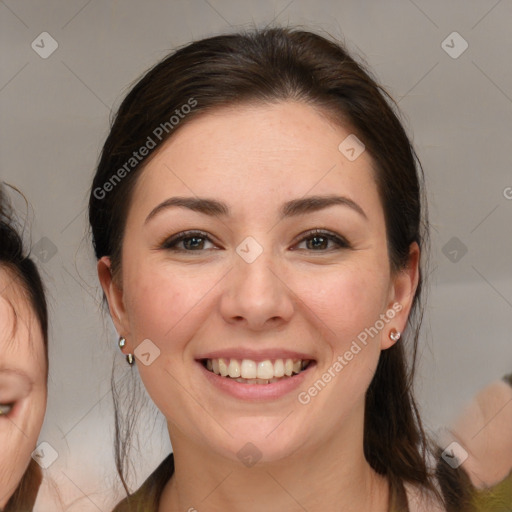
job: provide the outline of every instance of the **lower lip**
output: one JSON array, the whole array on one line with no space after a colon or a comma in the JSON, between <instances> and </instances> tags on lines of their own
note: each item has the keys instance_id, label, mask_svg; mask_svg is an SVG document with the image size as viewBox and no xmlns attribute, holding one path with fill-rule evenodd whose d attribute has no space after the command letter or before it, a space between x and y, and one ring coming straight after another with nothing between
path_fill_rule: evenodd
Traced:
<instances>
[{"instance_id":1,"label":"lower lip","mask_svg":"<svg viewBox=\"0 0 512 512\"><path fill-rule=\"evenodd\" d=\"M266 384L249 384L237 382L236 380L218 375L206 369L200 361L196 361L205 376L211 384L221 391L236 398L244 400L264 401L275 400L281 398L299 387L304 381L312 370L316 363L312 361L306 369L302 371L298 374L294 374L293 377L283 378L277 382Z\"/></svg>"}]
</instances>

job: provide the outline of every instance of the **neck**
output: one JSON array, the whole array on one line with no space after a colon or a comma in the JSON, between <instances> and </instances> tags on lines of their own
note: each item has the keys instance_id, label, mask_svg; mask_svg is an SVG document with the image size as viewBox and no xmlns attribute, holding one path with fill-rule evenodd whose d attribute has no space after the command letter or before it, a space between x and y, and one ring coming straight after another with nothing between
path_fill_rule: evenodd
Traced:
<instances>
[{"instance_id":1,"label":"neck","mask_svg":"<svg viewBox=\"0 0 512 512\"><path fill-rule=\"evenodd\" d=\"M356 443L350 436L339 436L320 446L315 446L308 449L301 448L286 458L248 468L234 461L206 451L175 431L170 431L174 451L175 473L166 486L160 502L159 512L189 511L220 512L239 510L247 512L280 512L284 510L293 512L334 510L348 512L367 510L374 512L388 512L389 489L386 478L376 473L367 462L363 453L362 434Z\"/></svg>"}]
</instances>

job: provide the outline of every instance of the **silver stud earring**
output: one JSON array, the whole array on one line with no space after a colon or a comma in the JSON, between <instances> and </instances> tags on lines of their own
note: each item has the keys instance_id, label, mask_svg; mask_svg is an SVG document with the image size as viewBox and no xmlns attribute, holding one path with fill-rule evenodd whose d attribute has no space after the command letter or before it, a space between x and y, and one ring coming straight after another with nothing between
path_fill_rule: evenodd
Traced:
<instances>
[{"instance_id":1,"label":"silver stud earring","mask_svg":"<svg viewBox=\"0 0 512 512\"><path fill-rule=\"evenodd\" d=\"M118 343L119 347L121 350L125 347L126 343L126 339L125 338L121 336L119 339ZM126 355L126 359L128 363L130 366L134 364L134 358L132 354L131 353Z\"/></svg>"},{"instance_id":2,"label":"silver stud earring","mask_svg":"<svg viewBox=\"0 0 512 512\"><path fill-rule=\"evenodd\" d=\"M400 339L401 335L402 334L398 331L394 330L390 332L389 336L392 341L396 342Z\"/></svg>"}]
</instances>

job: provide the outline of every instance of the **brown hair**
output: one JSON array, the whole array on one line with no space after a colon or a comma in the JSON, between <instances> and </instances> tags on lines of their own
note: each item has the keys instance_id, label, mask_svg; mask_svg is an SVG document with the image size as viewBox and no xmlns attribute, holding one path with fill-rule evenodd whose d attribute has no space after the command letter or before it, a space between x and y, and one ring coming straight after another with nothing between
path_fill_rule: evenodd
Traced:
<instances>
[{"instance_id":1,"label":"brown hair","mask_svg":"<svg viewBox=\"0 0 512 512\"><path fill-rule=\"evenodd\" d=\"M103 148L92 186L89 204L89 217L96 257L111 256L114 277L121 266L121 251L124 229L134 185L151 155L182 126L198 116L226 106L294 100L311 105L335 123L351 130L365 145L373 160L378 189L385 214L389 257L394 273L408 265L410 244L417 241L423 256L428 252L428 228L426 211L422 209L423 170L395 111L396 106L390 97L363 66L355 61L341 44L311 32L286 28L271 28L208 38L181 47L152 68L137 82L120 105ZM373 470L386 475L396 486L407 480L435 492L431 473L426 462L430 447L422 427L412 390L418 336L422 313L419 306L423 277L422 270L404 340L382 352L375 375L367 391L364 433L364 453ZM123 474L123 458L127 447L119 437L119 417L116 403L116 464L121 479L127 490ZM150 154L132 166L126 165L134 153L147 144L148 138L159 140ZM196 106L174 126L168 126L170 117L192 99ZM403 345L409 343L412 364L408 365ZM159 126L166 126L165 133L157 132Z\"/></svg>"},{"instance_id":2,"label":"brown hair","mask_svg":"<svg viewBox=\"0 0 512 512\"><path fill-rule=\"evenodd\" d=\"M26 296L38 320L43 335L44 349L46 364L46 371L48 376L48 315L46 298L43 283L39 272L35 264L25 252L22 239L16 227L16 220L2 184L0 190L0 267L8 271L13 277ZM32 510L42 478L42 474L39 466L35 461L31 460L16 490L3 510L5 512L27 512ZM18 189L12 188L19 193Z\"/></svg>"},{"instance_id":3,"label":"brown hair","mask_svg":"<svg viewBox=\"0 0 512 512\"><path fill-rule=\"evenodd\" d=\"M41 469L37 462L35 460L31 459L30 463L13 495L12 495L3 512L32 512L43 477Z\"/></svg>"}]
</instances>

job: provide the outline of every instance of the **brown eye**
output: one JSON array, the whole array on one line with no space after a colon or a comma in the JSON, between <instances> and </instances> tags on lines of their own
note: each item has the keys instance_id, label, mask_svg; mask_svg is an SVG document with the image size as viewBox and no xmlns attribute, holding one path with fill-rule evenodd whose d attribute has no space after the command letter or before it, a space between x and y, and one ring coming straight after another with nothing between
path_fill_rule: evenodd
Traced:
<instances>
[{"instance_id":1,"label":"brown eye","mask_svg":"<svg viewBox=\"0 0 512 512\"><path fill-rule=\"evenodd\" d=\"M206 233L199 231L188 231L174 235L166 240L161 247L163 249L179 252L195 252L209 249L208 247L204 248L206 243L213 243ZM180 248L179 244L183 244Z\"/></svg>"},{"instance_id":2,"label":"brown eye","mask_svg":"<svg viewBox=\"0 0 512 512\"><path fill-rule=\"evenodd\" d=\"M0 417L6 415L10 413L14 406L14 404L0 404Z\"/></svg>"},{"instance_id":3,"label":"brown eye","mask_svg":"<svg viewBox=\"0 0 512 512\"><path fill-rule=\"evenodd\" d=\"M330 232L321 230L313 230L305 234L307 235L300 240L299 244L306 242L306 249L315 252L328 252L339 249L350 248L350 244L342 237ZM329 248L328 246L330 242L335 244L334 248Z\"/></svg>"}]
</instances>

